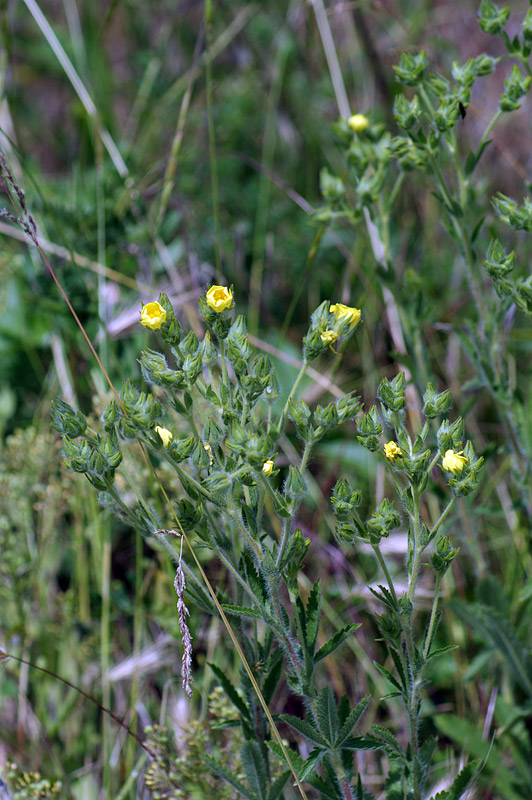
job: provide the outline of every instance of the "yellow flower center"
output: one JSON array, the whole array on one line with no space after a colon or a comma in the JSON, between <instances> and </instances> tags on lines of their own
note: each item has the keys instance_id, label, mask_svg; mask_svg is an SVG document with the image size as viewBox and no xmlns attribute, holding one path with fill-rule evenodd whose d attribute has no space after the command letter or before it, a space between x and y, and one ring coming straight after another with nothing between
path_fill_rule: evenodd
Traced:
<instances>
[{"instance_id":1,"label":"yellow flower center","mask_svg":"<svg viewBox=\"0 0 532 800\"><path fill-rule=\"evenodd\" d=\"M464 456L462 451L455 452L454 450L450 449L445 452L442 462L443 469L456 475L459 475L463 470L468 461L467 457Z\"/></svg>"},{"instance_id":2,"label":"yellow flower center","mask_svg":"<svg viewBox=\"0 0 532 800\"><path fill-rule=\"evenodd\" d=\"M212 285L206 294L206 301L210 308L217 313L220 313L232 307L233 301L233 292L227 287L224 286Z\"/></svg>"},{"instance_id":3,"label":"yellow flower center","mask_svg":"<svg viewBox=\"0 0 532 800\"><path fill-rule=\"evenodd\" d=\"M396 456L402 456L402 450L395 441L391 441L384 445L384 452L386 457L393 463Z\"/></svg>"},{"instance_id":4,"label":"yellow flower center","mask_svg":"<svg viewBox=\"0 0 532 800\"><path fill-rule=\"evenodd\" d=\"M161 328L167 317L167 311L156 301L154 301L142 306L140 322L144 327L148 327L152 330L158 330Z\"/></svg>"},{"instance_id":5,"label":"yellow flower center","mask_svg":"<svg viewBox=\"0 0 532 800\"><path fill-rule=\"evenodd\" d=\"M369 119L362 114L358 113L351 116L348 120L348 125L355 133L359 133L364 131L369 125Z\"/></svg>"}]
</instances>

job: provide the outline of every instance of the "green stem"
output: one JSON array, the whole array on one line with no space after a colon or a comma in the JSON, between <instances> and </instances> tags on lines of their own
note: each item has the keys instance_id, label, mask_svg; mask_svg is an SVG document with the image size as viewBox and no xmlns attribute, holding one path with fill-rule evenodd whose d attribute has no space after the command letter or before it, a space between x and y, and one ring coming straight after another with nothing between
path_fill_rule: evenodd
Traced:
<instances>
[{"instance_id":1,"label":"green stem","mask_svg":"<svg viewBox=\"0 0 532 800\"><path fill-rule=\"evenodd\" d=\"M433 631L437 615L437 610L441 581L443 577L441 573L437 573L431 615L423 653L423 659L425 662L429 654L431 639L432 639Z\"/></svg>"},{"instance_id":2,"label":"green stem","mask_svg":"<svg viewBox=\"0 0 532 800\"><path fill-rule=\"evenodd\" d=\"M305 373L309 363L305 360L302 365L299 372L297 377L288 397L278 422L277 431L279 435L282 430L286 417L290 403L293 398L298 387Z\"/></svg>"},{"instance_id":3,"label":"green stem","mask_svg":"<svg viewBox=\"0 0 532 800\"><path fill-rule=\"evenodd\" d=\"M456 500L456 497L453 496L435 524L432 529L430 535L428 542L429 543L433 540L436 534L443 523L447 517L453 507Z\"/></svg>"},{"instance_id":4,"label":"green stem","mask_svg":"<svg viewBox=\"0 0 532 800\"><path fill-rule=\"evenodd\" d=\"M385 576L391 594L396 604L398 603L398 600L393 582L389 571L378 546L374 544L371 544L377 558Z\"/></svg>"}]
</instances>

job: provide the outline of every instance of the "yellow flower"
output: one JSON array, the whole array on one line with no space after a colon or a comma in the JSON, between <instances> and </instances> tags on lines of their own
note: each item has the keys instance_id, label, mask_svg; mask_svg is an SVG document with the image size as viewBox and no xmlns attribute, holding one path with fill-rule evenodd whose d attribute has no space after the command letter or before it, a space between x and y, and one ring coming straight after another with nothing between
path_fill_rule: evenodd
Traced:
<instances>
[{"instance_id":1,"label":"yellow flower","mask_svg":"<svg viewBox=\"0 0 532 800\"><path fill-rule=\"evenodd\" d=\"M351 116L348 120L348 124L351 129L356 133L362 132L367 128L369 124L369 120L362 114L357 113Z\"/></svg>"},{"instance_id":2,"label":"yellow flower","mask_svg":"<svg viewBox=\"0 0 532 800\"><path fill-rule=\"evenodd\" d=\"M214 459L211 446L209 443L205 443L204 446L205 451L208 453L209 457L209 466L212 466Z\"/></svg>"},{"instance_id":3,"label":"yellow flower","mask_svg":"<svg viewBox=\"0 0 532 800\"><path fill-rule=\"evenodd\" d=\"M345 305L341 303L338 303L330 306L330 312L334 314L336 318L339 322L347 322L349 325L351 330L358 324L361 318L361 312L359 309Z\"/></svg>"},{"instance_id":4,"label":"yellow flower","mask_svg":"<svg viewBox=\"0 0 532 800\"><path fill-rule=\"evenodd\" d=\"M262 471L267 478L272 472L274 467L274 463L273 459L267 459L269 460L265 461L262 467Z\"/></svg>"},{"instance_id":5,"label":"yellow flower","mask_svg":"<svg viewBox=\"0 0 532 800\"><path fill-rule=\"evenodd\" d=\"M210 308L217 313L221 313L226 310L231 308L233 303L233 292L228 288L224 286L212 285L206 294L206 301Z\"/></svg>"},{"instance_id":6,"label":"yellow flower","mask_svg":"<svg viewBox=\"0 0 532 800\"><path fill-rule=\"evenodd\" d=\"M321 339L324 344L331 345L338 339L338 333L330 328L329 330L323 331L320 334Z\"/></svg>"},{"instance_id":7,"label":"yellow flower","mask_svg":"<svg viewBox=\"0 0 532 800\"><path fill-rule=\"evenodd\" d=\"M456 475L459 475L463 470L468 461L467 457L464 456L462 451L455 452L454 450L450 449L445 452L442 462L443 469Z\"/></svg>"},{"instance_id":8,"label":"yellow flower","mask_svg":"<svg viewBox=\"0 0 532 800\"><path fill-rule=\"evenodd\" d=\"M402 456L402 450L395 441L391 441L384 445L384 450L386 458L387 458L393 463L396 456Z\"/></svg>"},{"instance_id":9,"label":"yellow flower","mask_svg":"<svg viewBox=\"0 0 532 800\"><path fill-rule=\"evenodd\" d=\"M152 330L159 330L165 321L167 316L167 311L156 301L154 301L142 306L141 317L140 321L142 325L151 329Z\"/></svg>"},{"instance_id":10,"label":"yellow flower","mask_svg":"<svg viewBox=\"0 0 532 800\"><path fill-rule=\"evenodd\" d=\"M155 430L161 439L165 448L169 447L169 444L173 437L173 434L169 430L165 428L160 426L155 426Z\"/></svg>"}]
</instances>

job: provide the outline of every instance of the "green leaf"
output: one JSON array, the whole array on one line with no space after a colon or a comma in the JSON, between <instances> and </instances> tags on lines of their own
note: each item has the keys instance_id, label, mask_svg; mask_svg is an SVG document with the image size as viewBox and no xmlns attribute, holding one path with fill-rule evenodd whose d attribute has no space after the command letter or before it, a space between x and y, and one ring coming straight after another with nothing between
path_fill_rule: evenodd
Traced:
<instances>
[{"instance_id":1,"label":"green leaf","mask_svg":"<svg viewBox=\"0 0 532 800\"><path fill-rule=\"evenodd\" d=\"M458 648L458 645L449 645L437 649L429 653L427 657L427 661L442 655L448 652L450 652Z\"/></svg>"},{"instance_id":2,"label":"green leaf","mask_svg":"<svg viewBox=\"0 0 532 800\"><path fill-rule=\"evenodd\" d=\"M481 762L479 758L465 765L453 782L449 790L449 800L461 800L461 799L478 773Z\"/></svg>"},{"instance_id":3,"label":"green leaf","mask_svg":"<svg viewBox=\"0 0 532 800\"><path fill-rule=\"evenodd\" d=\"M381 665L377 662L373 662L375 667L400 693L403 688L397 679L392 675L390 671Z\"/></svg>"},{"instance_id":4,"label":"green leaf","mask_svg":"<svg viewBox=\"0 0 532 800\"><path fill-rule=\"evenodd\" d=\"M306 721L294 716L286 714L282 714L278 716L279 720L286 723L317 747L321 747L328 748L328 743L316 728L307 721Z\"/></svg>"},{"instance_id":5,"label":"green leaf","mask_svg":"<svg viewBox=\"0 0 532 800\"><path fill-rule=\"evenodd\" d=\"M328 642L325 643L317 652L314 657L314 663L316 664L335 650L348 638L348 636L360 627L360 623L356 624L351 624L343 628L335 633Z\"/></svg>"},{"instance_id":6,"label":"green leaf","mask_svg":"<svg viewBox=\"0 0 532 800\"><path fill-rule=\"evenodd\" d=\"M332 748L337 734L338 726L338 719L334 695L331 687L327 685L319 694L317 699L316 708L318 723L320 731L328 743L328 746Z\"/></svg>"},{"instance_id":7,"label":"green leaf","mask_svg":"<svg viewBox=\"0 0 532 800\"><path fill-rule=\"evenodd\" d=\"M306 630L305 643L310 656L314 655L319 626L321 606L321 583L319 578L314 585L309 595L306 611Z\"/></svg>"},{"instance_id":8,"label":"green leaf","mask_svg":"<svg viewBox=\"0 0 532 800\"><path fill-rule=\"evenodd\" d=\"M282 650L279 648L272 657L268 672L264 679L262 687L262 691L265 702L269 704L273 696L275 690L280 679L282 672L284 660Z\"/></svg>"},{"instance_id":9,"label":"green leaf","mask_svg":"<svg viewBox=\"0 0 532 800\"><path fill-rule=\"evenodd\" d=\"M257 523L256 514L246 503L241 503L242 513L243 513L244 521L249 531L255 539L258 535L258 530Z\"/></svg>"},{"instance_id":10,"label":"green leaf","mask_svg":"<svg viewBox=\"0 0 532 800\"><path fill-rule=\"evenodd\" d=\"M258 798L254 795L239 781L235 778L232 771L228 769L220 762L208 756L204 756L205 763L210 767L210 769L232 786L244 797L248 800L258 800Z\"/></svg>"},{"instance_id":11,"label":"green leaf","mask_svg":"<svg viewBox=\"0 0 532 800\"><path fill-rule=\"evenodd\" d=\"M371 699L368 695L362 699L353 709L351 709L345 721L339 730L334 744L335 748L339 748L351 733L351 732L365 711Z\"/></svg>"},{"instance_id":12,"label":"green leaf","mask_svg":"<svg viewBox=\"0 0 532 800\"><path fill-rule=\"evenodd\" d=\"M292 765L298 774L301 769L302 769L304 762L303 758L295 750L288 749L287 751ZM280 745L275 741L269 740L265 742L275 755L284 763L286 763L286 757Z\"/></svg>"},{"instance_id":13,"label":"green leaf","mask_svg":"<svg viewBox=\"0 0 532 800\"><path fill-rule=\"evenodd\" d=\"M262 619L262 616L258 610L253 608L241 606L234 606L230 604L221 603L221 608L227 613L246 618L255 618Z\"/></svg>"},{"instance_id":14,"label":"green leaf","mask_svg":"<svg viewBox=\"0 0 532 800\"><path fill-rule=\"evenodd\" d=\"M299 780L302 781L307 780L309 775L314 772L326 751L320 748L314 748L305 761L302 768L298 773Z\"/></svg>"},{"instance_id":15,"label":"green leaf","mask_svg":"<svg viewBox=\"0 0 532 800\"><path fill-rule=\"evenodd\" d=\"M466 176L470 176L474 170L486 148L487 148L493 140L489 139L482 143L482 144L476 152L469 152L465 162L464 171Z\"/></svg>"},{"instance_id":16,"label":"green leaf","mask_svg":"<svg viewBox=\"0 0 532 800\"><path fill-rule=\"evenodd\" d=\"M405 754L400 744L394 735L388 729L378 725L373 725L370 729L370 735L376 739L381 741L381 746L391 757L400 759L404 763L406 763L406 759Z\"/></svg>"},{"instance_id":17,"label":"green leaf","mask_svg":"<svg viewBox=\"0 0 532 800\"><path fill-rule=\"evenodd\" d=\"M267 800L278 800L279 797L287 781L292 774L290 770L286 770L274 780L271 786L268 796Z\"/></svg>"},{"instance_id":18,"label":"green leaf","mask_svg":"<svg viewBox=\"0 0 532 800\"><path fill-rule=\"evenodd\" d=\"M267 771L263 756L259 744L255 741L247 741L243 743L240 753L242 764L249 784L251 789L259 800L266 800L267 780Z\"/></svg>"},{"instance_id":19,"label":"green leaf","mask_svg":"<svg viewBox=\"0 0 532 800\"><path fill-rule=\"evenodd\" d=\"M251 714L245 703L238 693L236 689L222 670L213 663L209 662L210 667L220 682L227 695L242 717L249 722L251 722Z\"/></svg>"}]
</instances>

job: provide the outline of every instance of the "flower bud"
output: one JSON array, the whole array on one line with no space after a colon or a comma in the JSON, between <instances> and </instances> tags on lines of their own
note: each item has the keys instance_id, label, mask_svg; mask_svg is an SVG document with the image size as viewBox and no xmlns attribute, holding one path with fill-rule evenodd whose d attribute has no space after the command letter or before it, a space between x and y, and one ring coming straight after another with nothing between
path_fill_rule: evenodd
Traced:
<instances>
[{"instance_id":1,"label":"flower bud","mask_svg":"<svg viewBox=\"0 0 532 800\"><path fill-rule=\"evenodd\" d=\"M453 548L451 541L448 537L442 536L438 541L435 552L431 556L430 564L434 570L442 576L446 573L450 565L459 552L459 548Z\"/></svg>"},{"instance_id":2,"label":"flower bud","mask_svg":"<svg viewBox=\"0 0 532 800\"><path fill-rule=\"evenodd\" d=\"M417 95L409 102L405 96L401 94L396 97L394 104L393 112L396 122L402 128L406 130L410 130L418 123L421 116L421 109Z\"/></svg>"},{"instance_id":3,"label":"flower bud","mask_svg":"<svg viewBox=\"0 0 532 800\"><path fill-rule=\"evenodd\" d=\"M160 438L164 447L168 448L170 443L173 439L173 435L171 431L166 428L157 425L155 427L155 431Z\"/></svg>"},{"instance_id":4,"label":"flower bud","mask_svg":"<svg viewBox=\"0 0 532 800\"><path fill-rule=\"evenodd\" d=\"M320 190L322 195L329 203L334 204L338 202L345 194L345 187L341 179L333 175L325 167L320 170Z\"/></svg>"},{"instance_id":5,"label":"flower bud","mask_svg":"<svg viewBox=\"0 0 532 800\"><path fill-rule=\"evenodd\" d=\"M360 443L370 451L377 451L380 447L380 437L382 433L382 425L379 419L377 409L374 405L369 411L361 416L357 421L357 438Z\"/></svg>"},{"instance_id":6,"label":"flower bud","mask_svg":"<svg viewBox=\"0 0 532 800\"><path fill-rule=\"evenodd\" d=\"M355 133L361 133L366 130L369 125L369 121L367 117L362 114L358 113L351 116L347 121L349 128Z\"/></svg>"},{"instance_id":7,"label":"flower bud","mask_svg":"<svg viewBox=\"0 0 532 800\"><path fill-rule=\"evenodd\" d=\"M425 51L421 51L416 56L406 52L401 54L399 65L393 67L394 71L399 82L410 86L415 86L421 83L425 71L427 66L427 56Z\"/></svg>"},{"instance_id":8,"label":"flower bud","mask_svg":"<svg viewBox=\"0 0 532 800\"><path fill-rule=\"evenodd\" d=\"M220 314L232 307L233 303L233 289L224 286L214 285L209 288L206 294L206 300L207 304L216 314Z\"/></svg>"},{"instance_id":9,"label":"flower bud","mask_svg":"<svg viewBox=\"0 0 532 800\"><path fill-rule=\"evenodd\" d=\"M385 378L381 382L377 391L377 397L388 411L395 412L401 411L406 405L406 399L405 395L406 381L404 373L400 372L391 382Z\"/></svg>"},{"instance_id":10,"label":"flower bud","mask_svg":"<svg viewBox=\"0 0 532 800\"><path fill-rule=\"evenodd\" d=\"M306 492L307 488L305 480L299 470L295 466L290 465L287 479L285 483L284 490L285 497L290 501L302 497Z\"/></svg>"},{"instance_id":11,"label":"flower bud","mask_svg":"<svg viewBox=\"0 0 532 800\"><path fill-rule=\"evenodd\" d=\"M165 358L162 354L152 350L146 350L141 353L139 361L144 379L148 382L163 386L180 386L183 382L183 377L181 373L169 368Z\"/></svg>"},{"instance_id":12,"label":"flower bud","mask_svg":"<svg viewBox=\"0 0 532 800\"><path fill-rule=\"evenodd\" d=\"M491 35L495 35L500 33L505 25L510 13L509 7L500 8L490 0L482 0L479 12L479 23L482 30L486 33Z\"/></svg>"},{"instance_id":13,"label":"flower bud","mask_svg":"<svg viewBox=\"0 0 532 800\"><path fill-rule=\"evenodd\" d=\"M383 537L389 536L390 531L400 525L400 517L394 507L392 502L385 498L381 503L373 515L367 520L366 525L371 538L375 544Z\"/></svg>"},{"instance_id":14,"label":"flower bud","mask_svg":"<svg viewBox=\"0 0 532 800\"><path fill-rule=\"evenodd\" d=\"M51 413L52 419L52 427L63 436L67 435L72 438L76 438L80 436L85 432L87 425L87 421L85 415L71 407L68 403L57 397L52 403Z\"/></svg>"},{"instance_id":15,"label":"flower bud","mask_svg":"<svg viewBox=\"0 0 532 800\"><path fill-rule=\"evenodd\" d=\"M431 383L429 383L423 397L423 413L427 419L433 419L442 414L446 413L450 410L452 403L452 397L451 392L447 390L441 393L437 393Z\"/></svg>"},{"instance_id":16,"label":"flower bud","mask_svg":"<svg viewBox=\"0 0 532 800\"><path fill-rule=\"evenodd\" d=\"M183 373L190 385L193 385L201 373L202 369L202 354L199 352L194 355L186 355L183 365Z\"/></svg>"},{"instance_id":17,"label":"flower bud","mask_svg":"<svg viewBox=\"0 0 532 800\"><path fill-rule=\"evenodd\" d=\"M337 409L335 403L330 403L325 407L317 406L314 412L314 424L325 430L327 430L337 426L339 422Z\"/></svg>"},{"instance_id":18,"label":"flower bud","mask_svg":"<svg viewBox=\"0 0 532 800\"><path fill-rule=\"evenodd\" d=\"M112 400L106 408L103 413L101 417L102 422L106 431L113 429L119 419L120 415L119 409L117 404L115 400Z\"/></svg>"}]
</instances>

